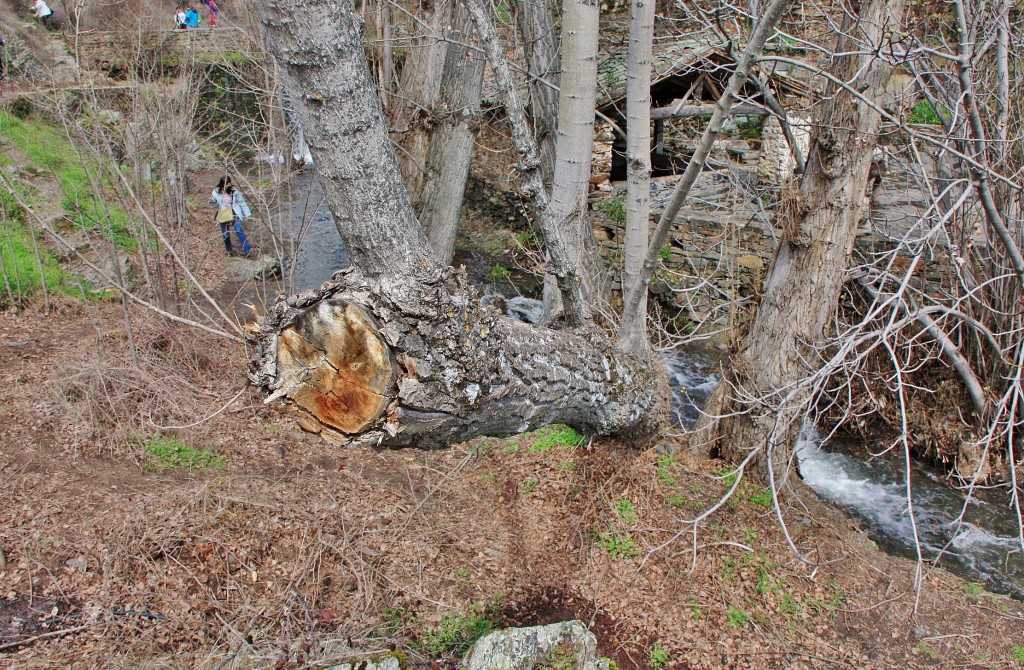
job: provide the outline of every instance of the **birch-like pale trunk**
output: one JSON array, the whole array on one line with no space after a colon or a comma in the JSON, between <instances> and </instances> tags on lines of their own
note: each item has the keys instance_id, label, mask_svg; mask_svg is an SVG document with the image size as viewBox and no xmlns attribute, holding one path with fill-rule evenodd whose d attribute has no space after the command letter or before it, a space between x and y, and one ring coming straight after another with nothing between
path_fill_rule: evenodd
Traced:
<instances>
[{"instance_id":1,"label":"birch-like pale trunk","mask_svg":"<svg viewBox=\"0 0 1024 670\"><path fill-rule=\"evenodd\" d=\"M551 205L551 198L542 181L536 143L526 118L524 104L513 82L502 47L489 15L479 0L466 0L488 60L494 73L494 81L505 110L513 145L519 158L515 166L521 175L522 189L543 236L547 261L545 291L549 290L547 281L551 279L561 301L565 323L571 328L585 328L592 325L589 320L591 310L584 297L587 282L584 278L579 254L574 252L572 234ZM563 87L559 100L564 100L565 90ZM585 160L590 161L589 149ZM593 240L593 230L588 233Z\"/></svg>"},{"instance_id":2,"label":"birch-like pale trunk","mask_svg":"<svg viewBox=\"0 0 1024 670\"><path fill-rule=\"evenodd\" d=\"M660 251L677 216L721 132L723 123L737 100L740 90L749 77L753 67L762 53L766 40L774 33L776 25L787 10L793 0L771 0L757 21L746 47L741 55L722 95L716 103L714 111L692 156L653 232L639 276L632 286L624 287L624 305L635 305L647 291L647 286L660 261ZM630 321L645 315L638 315L634 309L624 309L621 329L629 332L636 326Z\"/></svg>"},{"instance_id":3,"label":"birch-like pale trunk","mask_svg":"<svg viewBox=\"0 0 1024 670\"><path fill-rule=\"evenodd\" d=\"M391 18L391 8L389 0L379 0L379 20L378 24L379 30L378 36L381 46L380 72L379 77L380 92L383 108L387 111L391 105L391 94L394 77L394 52L391 40L392 33Z\"/></svg>"},{"instance_id":4,"label":"birch-like pale trunk","mask_svg":"<svg viewBox=\"0 0 1024 670\"><path fill-rule=\"evenodd\" d=\"M324 182L327 200L354 263L320 288L275 303L261 322L249 376L270 400L286 398L307 412L306 426L348 443L439 447L480 435L510 435L553 423L567 423L589 434L644 435L662 422L668 399L663 381L644 361L613 351L609 340L597 332L556 331L515 321L480 303L475 290L433 254L403 187L362 45L362 26L348 1L270 0L258 6L271 51L284 70L286 87L295 93L295 106Z\"/></svg>"},{"instance_id":5,"label":"birch-like pale trunk","mask_svg":"<svg viewBox=\"0 0 1024 670\"><path fill-rule=\"evenodd\" d=\"M600 8L597 0L564 0L562 11L562 55L563 69L560 88L553 183L550 199L550 213L560 230L583 285L583 293L588 305L602 299L605 290L603 264L587 213L587 199L592 159L597 80L599 21ZM545 277L543 322L551 323L562 314L561 293L554 277Z\"/></svg>"},{"instance_id":6,"label":"birch-like pale trunk","mask_svg":"<svg viewBox=\"0 0 1024 670\"><path fill-rule=\"evenodd\" d=\"M546 188L551 188L554 170L558 103L561 64L558 33L555 22L555 4L550 0L518 0L516 18L523 44L529 79L530 101L528 109L534 133L540 165L541 179Z\"/></svg>"},{"instance_id":7,"label":"birch-like pale trunk","mask_svg":"<svg viewBox=\"0 0 1024 670\"><path fill-rule=\"evenodd\" d=\"M649 240L651 153L651 104L650 89L653 30L655 6L654 0L632 0L630 11L630 27L627 70L627 147L626 152L627 174L626 223L624 250L623 287L638 285ZM640 292L635 303L623 305L623 311L632 311L630 318L624 319L618 334L617 345L619 349L641 357L648 354L648 342L646 326L647 292Z\"/></svg>"},{"instance_id":8,"label":"birch-like pale trunk","mask_svg":"<svg viewBox=\"0 0 1024 670\"><path fill-rule=\"evenodd\" d=\"M439 100L432 111L434 122L430 140L424 187L418 206L418 214L434 252L443 263L448 264L452 260L466 185L478 133L484 69L484 60L481 52L473 48L473 23L465 4L460 0L454 0L450 20L446 28L447 48Z\"/></svg>"},{"instance_id":9,"label":"birch-like pale trunk","mask_svg":"<svg viewBox=\"0 0 1024 670\"><path fill-rule=\"evenodd\" d=\"M825 106L815 128L797 202L781 225L781 239L769 271L755 320L731 371L712 394L695 436L699 447L716 450L738 463L755 450L761 450L754 462L781 467L789 461L799 416L811 392L798 384L816 370L810 345L821 340L836 311L858 225L863 215L867 182L881 121L880 111L892 70L892 61L878 55L888 53L893 35L899 33L904 0L863 0L846 19L833 62L833 75L862 94L856 98L848 89L829 84L824 94ZM751 408L750 398L772 399Z\"/></svg>"}]
</instances>

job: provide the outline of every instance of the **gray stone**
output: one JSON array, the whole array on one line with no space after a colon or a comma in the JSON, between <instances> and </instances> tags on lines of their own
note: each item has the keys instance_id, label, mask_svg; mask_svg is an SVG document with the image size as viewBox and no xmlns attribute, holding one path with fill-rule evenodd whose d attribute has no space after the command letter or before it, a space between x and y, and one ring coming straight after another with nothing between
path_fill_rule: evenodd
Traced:
<instances>
[{"instance_id":1,"label":"gray stone","mask_svg":"<svg viewBox=\"0 0 1024 670\"><path fill-rule=\"evenodd\" d=\"M403 664L402 659L397 653L387 654L388 655L366 659L362 659L354 660L324 668L324 670L403 670Z\"/></svg>"},{"instance_id":2,"label":"gray stone","mask_svg":"<svg viewBox=\"0 0 1024 670\"><path fill-rule=\"evenodd\" d=\"M569 663L574 670L607 670L608 664L607 659L598 659L596 637L579 621L569 621L542 626L522 628L509 628L489 634L481 638L466 655L461 666L465 670L529 670L539 663L557 661Z\"/></svg>"},{"instance_id":3,"label":"gray stone","mask_svg":"<svg viewBox=\"0 0 1024 670\"><path fill-rule=\"evenodd\" d=\"M67 560L65 563L66 566L74 570L77 570L83 572L87 571L88 567L86 560L82 557L78 557Z\"/></svg>"}]
</instances>

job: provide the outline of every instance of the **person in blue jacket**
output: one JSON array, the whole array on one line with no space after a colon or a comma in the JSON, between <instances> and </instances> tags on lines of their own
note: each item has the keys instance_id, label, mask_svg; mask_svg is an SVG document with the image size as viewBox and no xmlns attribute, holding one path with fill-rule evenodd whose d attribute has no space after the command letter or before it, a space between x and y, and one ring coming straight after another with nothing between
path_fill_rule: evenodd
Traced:
<instances>
[{"instance_id":1,"label":"person in blue jacket","mask_svg":"<svg viewBox=\"0 0 1024 670\"><path fill-rule=\"evenodd\" d=\"M197 28L200 24L200 16L193 3L189 1L185 16L185 28Z\"/></svg>"}]
</instances>

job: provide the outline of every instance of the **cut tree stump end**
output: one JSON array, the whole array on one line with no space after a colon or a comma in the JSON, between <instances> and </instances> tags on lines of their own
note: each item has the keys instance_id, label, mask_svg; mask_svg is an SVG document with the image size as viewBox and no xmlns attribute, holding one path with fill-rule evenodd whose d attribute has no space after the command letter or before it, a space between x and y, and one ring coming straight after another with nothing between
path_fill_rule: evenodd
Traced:
<instances>
[{"instance_id":1,"label":"cut tree stump end","mask_svg":"<svg viewBox=\"0 0 1024 670\"><path fill-rule=\"evenodd\" d=\"M277 347L277 369L282 389L290 399L326 426L349 435L361 432L381 416L386 406L395 375L395 366L391 351L380 335L374 322L361 307L338 300L327 300L312 306L296 318L292 325L281 332Z\"/></svg>"}]
</instances>

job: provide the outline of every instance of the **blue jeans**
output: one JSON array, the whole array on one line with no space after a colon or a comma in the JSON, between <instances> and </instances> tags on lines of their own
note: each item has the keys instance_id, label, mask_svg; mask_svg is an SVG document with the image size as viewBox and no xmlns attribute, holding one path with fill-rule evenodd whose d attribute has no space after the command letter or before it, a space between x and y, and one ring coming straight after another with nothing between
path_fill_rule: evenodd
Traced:
<instances>
[{"instance_id":1,"label":"blue jeans","mask_svg":"<svg viewBox=\"0 0 1024 670\"><path fill-rule=\"evenodd\" d=\"M241 219L236 217L233 221L233 225L234 231L242 246L243 253L248 256L251 250L251 246L245 233L243 228ZM233 252L230 235L229 224L221 222L220 225L223 239L225 244L226 250L229 254Z\"/></svg>"}]
</instances>

